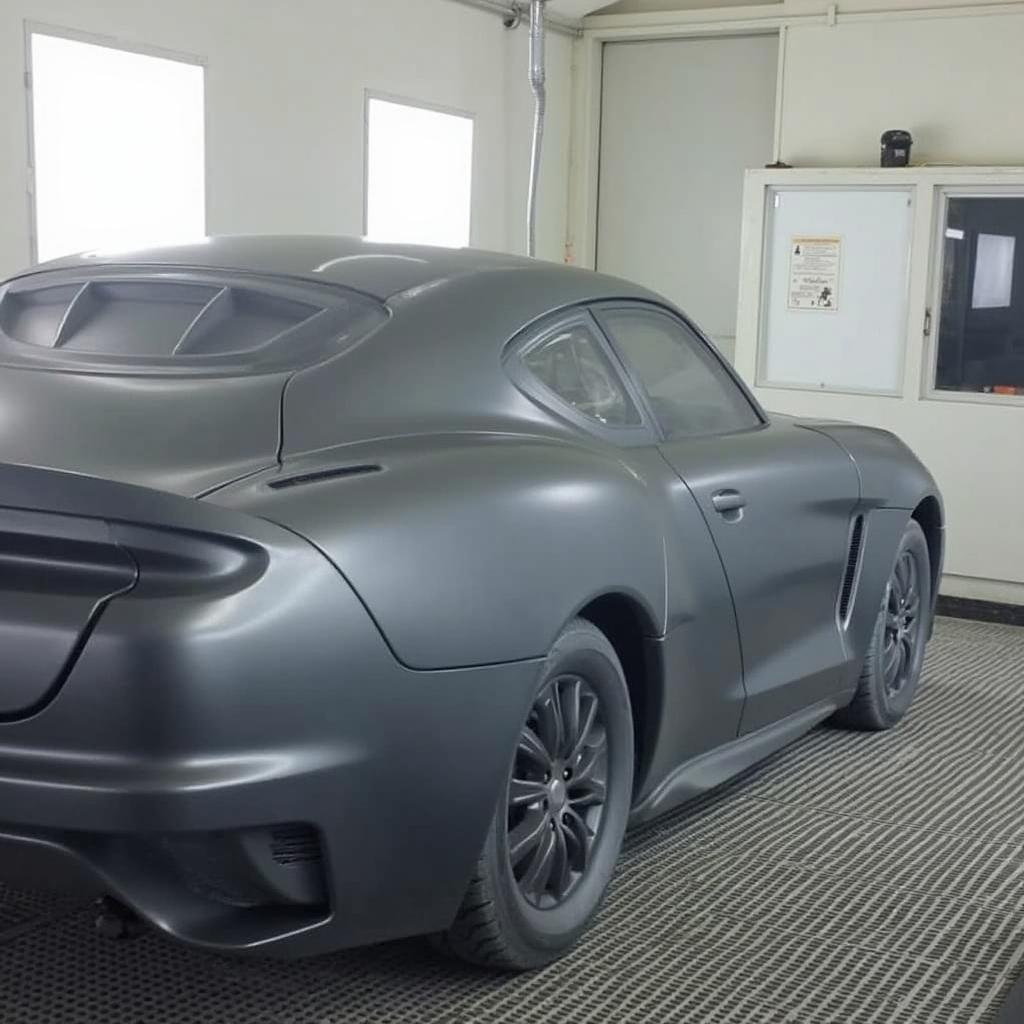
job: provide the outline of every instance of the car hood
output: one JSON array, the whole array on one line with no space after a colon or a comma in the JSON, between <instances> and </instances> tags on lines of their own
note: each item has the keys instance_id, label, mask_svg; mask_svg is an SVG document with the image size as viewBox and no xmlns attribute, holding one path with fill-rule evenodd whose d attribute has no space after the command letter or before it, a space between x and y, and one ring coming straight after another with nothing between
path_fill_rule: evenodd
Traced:
<instances>
[{"instance_id":1,"label":"car hood","mask_svg":"<svg viewBox=\"0 0 1024 1024\"><path fill-rule=\"evenodd\" d=\"M281 395L288 373L233 377L103 374L4 367L0 373L0 462L64 470L193 497L277 463L280 444Z\"/></svg>"}]
</instances>

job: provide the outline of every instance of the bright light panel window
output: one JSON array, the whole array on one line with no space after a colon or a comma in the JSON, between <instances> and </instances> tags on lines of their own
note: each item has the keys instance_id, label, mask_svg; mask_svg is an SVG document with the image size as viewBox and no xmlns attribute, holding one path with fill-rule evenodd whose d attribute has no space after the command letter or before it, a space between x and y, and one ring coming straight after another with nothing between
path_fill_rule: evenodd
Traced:
<instances>
[{"instance_id":1,"label":"bright light panel window","mask_svg":"<svg viewBox=\"0 0 1024 1024\"><path fill-rule=\"evenodd\" d=\"M473 122L471 118L379 99L370 98L368 110L367 236L372 240L456 247L469 246L472 190Z\"/></svg>"},{"instance_id":2,"label":"bright light panel window","mask_svg":"<svg viewBox=\"0 0 1024 1024\"><path fill-rule=\"evenodd\" d=\"M202 66L36 33L31 35L33 137L35 169L35 203L38 259L45 260L84 250L122 250L199 238L205 234L204 76Z\"/></svg>"},{"instance_id":3,"label":"bright light panel window","mask_svg":"<svg viewBox=\"0 0 1024 1024\"><path fill-rule=\"evenodd\" d=\"M973 284L972 305L973 309L1004 308L1011 306L1016 237L979 233L977 241L977 254Z\"/></svg>"}]
</instances>

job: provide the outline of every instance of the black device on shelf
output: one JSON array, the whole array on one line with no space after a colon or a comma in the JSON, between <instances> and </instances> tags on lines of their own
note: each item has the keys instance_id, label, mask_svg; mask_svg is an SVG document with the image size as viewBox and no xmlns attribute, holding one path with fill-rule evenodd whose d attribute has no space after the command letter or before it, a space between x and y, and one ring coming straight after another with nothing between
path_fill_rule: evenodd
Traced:
<instances>
[{"instance_id":1,"label":"black device on shelf","mask_svg":"<svg viewBox=\"0 0 1024 1024\"><path fill-rule=\"evenodd\" d=\"M910 153L913 142L910 132L903 130L888 130L881 137L881 167L907 167L910 161Z\"/></svg>"}]
</instances>

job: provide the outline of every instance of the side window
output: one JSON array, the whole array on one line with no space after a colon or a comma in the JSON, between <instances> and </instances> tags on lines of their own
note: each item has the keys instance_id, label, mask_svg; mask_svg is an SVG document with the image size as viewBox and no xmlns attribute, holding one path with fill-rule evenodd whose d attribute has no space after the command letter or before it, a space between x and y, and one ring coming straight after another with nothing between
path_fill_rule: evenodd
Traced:
<instances>
[{"instance_id":1,"label":"side window","mask_svg":"<svg viewBox=\"0 0 1024 1024\"><path fill-rule=\"evenodd\" d=\"M521 357L522 364L540 383L581 414L606 426L639 426L642 419L600 342L586 323L580 321L562 326L527 349Z\"/></svg>"},{"instance_id":2,"label":"side window","mask_svg":"<svg viewBox=\"0 0 1024 1024\"><path fill-rule=\"evenodd\" d=\"M677 320L659 312L635 308L601 311L600 320L612 337L625 361L630 364L646 391L652 409L666 437L670 439L737 432L758 426L761 420L743 392L702 342Z\"/></svg>"}]
</instances>

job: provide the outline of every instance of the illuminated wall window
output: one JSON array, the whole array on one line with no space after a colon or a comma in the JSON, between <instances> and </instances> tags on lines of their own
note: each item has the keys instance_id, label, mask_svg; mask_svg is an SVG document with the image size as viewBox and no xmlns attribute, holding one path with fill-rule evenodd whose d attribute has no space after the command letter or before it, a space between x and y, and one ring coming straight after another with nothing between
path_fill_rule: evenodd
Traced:
<instances>
[{"instance_id":1,"label":"illuminated wall window","mask_svg":"<svg viewBox=\"0 0 1024 1024\"><path fill-rule=\"evenodd\" d=\"M30 37L32 145L34 170L34 215L37 259L46 260L70 253L94 249L117 250L193 239L205 235L204 69L200 64L144 54L34 31Z\"/></svg>"},{"instance_id":2,"label":"illuminated wall window","mask_svg":"<svg viewBox=\"0 0 1024 1024\"><path fill-rule=\"evenodd\" d=\"M470 245L474 122L473 118L370 96L367 111L367 166L366 223L367 237L377 242L395 242L457 247Z\"/></svg>"}]
</instances>

